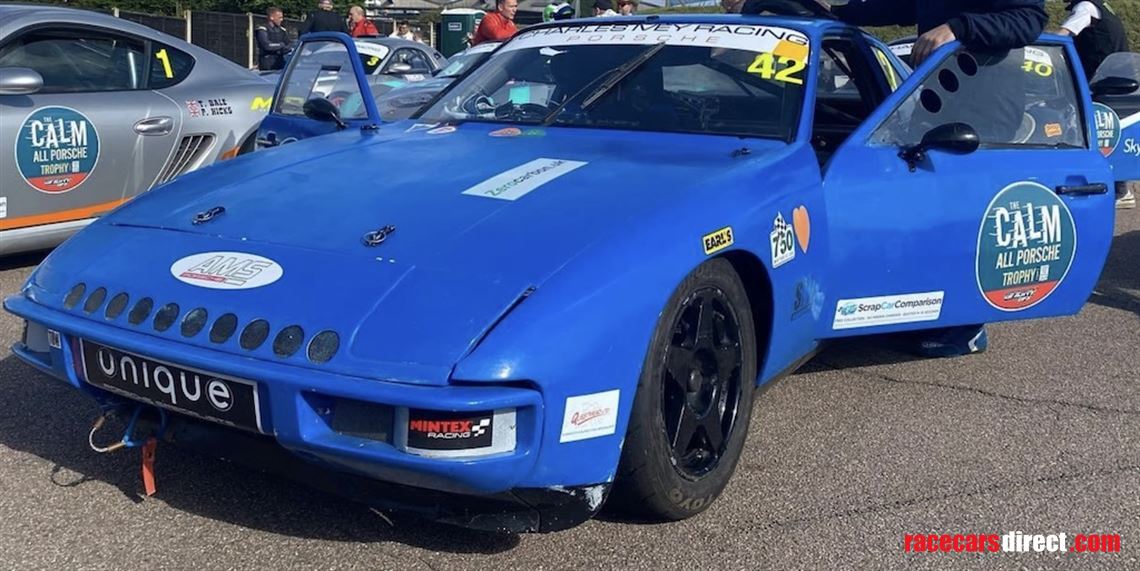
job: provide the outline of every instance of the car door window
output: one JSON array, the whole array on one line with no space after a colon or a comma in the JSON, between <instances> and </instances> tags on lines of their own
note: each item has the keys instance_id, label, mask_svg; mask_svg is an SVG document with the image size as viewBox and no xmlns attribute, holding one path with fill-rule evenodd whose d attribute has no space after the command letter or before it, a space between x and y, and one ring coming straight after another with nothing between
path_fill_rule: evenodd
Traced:
<instances>
[{"instance_id":1,"label":"car door window","mask_svg":"<svg viewBox=\"0 0 1140 571\"><path fill-rule=\"evenodd\" d=\"M43 77L43 87L39 93L95 92L145 89L147 64L143 42L133 38L85 29L40 29L20 36L0 48L0 67L24 67L33 69Z\"/></svg>"},{"instance_id":2,"label":"car door window","mask_svg":"<svg viewBox=\"0 0 1140 571\"><path fill-rule=\"evenodd\" d=\"M385 66L385 70L381 72L386 74L397 73L428 74L432 71L425 53L418 50L410 48L403 48L396 51ZM396 72L392 69L395 64L402 64L411 66L411 71Z\"/></svg>"},{"instance_id":3,"label":"car door window","mask_svg":"<svg viewBox=\"0 0 1140 571\"><path fill-rule=\"evenodd\" d=\"M881 69L887 80L888 86L891 92L895 91L903 81L904 77L892 64L890 59L885 52L876 46L871 46L871 49Z\"/></svg>"},{"instance_id":4,"label":"car door window","mask_svg":"<svg viewBox=\"0 0 1140 571\"><path fill-rule=\"evenodd\" d=\"M152 41L151 48L153 54L150 62L149 85L150 89L160 89L170 87L183 81L190 73L194 66L195 61L193 57L182 51L167 45Z\"/></svg>"},{"instance_id":5,"label":"car door window","mask_svg":"<svg viewBox=\"0 0 1140 571\"><path fill-rule=\"evenodd\" d=\"M1087 139L1072 70L1063 48L1058 45L1036 45L999 54L984 53L961 50L947 59L876 129L871 138L872 145L911 146L921 141L924 134L934 127L950 123L966 123L978 132L982 145L1003 147L1014 146L1066 147L1087 148Z\"/></svg>"},{"instance_id":6,"label":"car door window","mask_svg":"<svg viewBox=\"0 0 1140 571\"><path fill-rule=\"evenodd\" d=\"M293 116L304 116L303 105L310 99L320 97L327 99L338 107L342 120L361 119L368 116L346 45L336 41L314 41L304 43L282 82L281 96L276 99L274 113Z\"/></svg>"},{"instance_id":7,"label":"car door window","mask_svg":"<svg viewBox=\"0 0 1140 571\"><path fill-rule=\"evenodd\" d=\"M877 67L868 66L853 42L844 38L824 39L817 77L812 143L821 164L825 163L830 154L861 124L876 106L878 101L871 73L880 73Z\"/></svg>"}]
</instances>

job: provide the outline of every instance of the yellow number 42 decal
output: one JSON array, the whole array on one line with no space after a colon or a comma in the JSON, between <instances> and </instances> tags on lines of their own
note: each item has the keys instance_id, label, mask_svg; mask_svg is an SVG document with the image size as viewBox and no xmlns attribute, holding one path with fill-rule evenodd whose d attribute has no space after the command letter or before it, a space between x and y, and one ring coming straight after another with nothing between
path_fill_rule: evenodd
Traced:
<instances>
[{"instance_id":1,"label":"yellow number 42 decal","mask_svg":"<svg viewBox=\"0 0 1140 571\"><path fill-rule=\"evenodd\" d=\"M803 78L795 75L806 68L806 61L785 56L777 56L771 52L759 53L747 70L750 73L754 73L767 80L772 80L799 85L803 85Z\"/></svg>"}]
</instances>

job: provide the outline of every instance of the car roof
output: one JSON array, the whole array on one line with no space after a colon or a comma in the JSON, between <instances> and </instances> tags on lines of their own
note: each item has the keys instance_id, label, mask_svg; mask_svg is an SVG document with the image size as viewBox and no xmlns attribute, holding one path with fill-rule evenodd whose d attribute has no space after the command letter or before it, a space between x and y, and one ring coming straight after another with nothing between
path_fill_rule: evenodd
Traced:
<instances>
[{"instance_id":1,"label":"car roof","mask_svg":"<svg viewBox=\"0 0 1140 571\"><path fill-rule=\"evenodd\" d=\"M360 37L354 39L358 44L362 43L369 44L379 44L390 48L405 47L416 47L430 51L430 47L425 44L411 40L407 40L402 38L380 37Z\"/></svg>"}]
</instances>

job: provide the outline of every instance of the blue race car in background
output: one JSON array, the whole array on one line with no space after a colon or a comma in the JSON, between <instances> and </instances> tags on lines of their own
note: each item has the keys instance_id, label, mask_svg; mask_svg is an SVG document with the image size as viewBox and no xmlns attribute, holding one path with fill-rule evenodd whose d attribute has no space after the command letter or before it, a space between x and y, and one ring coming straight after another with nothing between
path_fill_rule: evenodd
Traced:
<instances>
[{"instance_id":1,"label":"blue race car in background","mask_svg":"<svg viewBox=\"0 0 1140 571\"><path fill-rule=\"evenodd\" d=\"M1089 135L1091 99L1070 39L1047 35L1031 47L1048 55L1058 82L1060 132L1047 143L1020 139L1022 94L1002 92L1009 65L1022 66L1024 49L998 60L949 43L903 80L886 44L834 20L751 16L655 16L556 22L523 30L408 121L383 124L352 43L334 35L311 35L300 49L334 48L355 73L338 79L339 103L286 83L277 96L294 121L337 134L267 150L185 175L100 219L47 257L5 308L28 322L17 356L114 409L165 411L165 437L179 443L216 443L283 452L333 476L383 484L364 500L382 507L402 506L451 523L508 531L553 531L586 521L608 501L656 520L696 516L715 501L734 473L752 418L755 390L797 369L829 341L847 337L1076 314L1101 273L1113 235L1112 173Z\"/></svg>"}]
</instances>

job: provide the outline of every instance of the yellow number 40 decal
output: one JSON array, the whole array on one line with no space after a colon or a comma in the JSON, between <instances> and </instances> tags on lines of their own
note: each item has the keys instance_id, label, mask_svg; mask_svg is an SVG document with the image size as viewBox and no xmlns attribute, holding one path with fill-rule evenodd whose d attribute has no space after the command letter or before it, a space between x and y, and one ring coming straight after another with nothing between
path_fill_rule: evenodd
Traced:
<instances>
[{"instance_id":1,"label":"yellow number 40 decal","mask_svg":"<svg viewBox=\"0 0 1140 571\"><path fill-rule=\"evenodd\" d=\"M778 55L768 52L758 54L752 64L748 67L747 72L759 75L762 79L784 82L803 86L803 79L794 75L806 68L806 61Z\"/></svg>"},{"instance_id":2,"label":"yellow number 40 decal","mask_svg":"<svg viewBox=\"0 0 1140 571\"><path fill-rule=\"evenodd\" d=\"M1048 77L1052 75L1053 71L1053 67L1045 63L1036 62L1029 60L1025 60L1022 69L1028 73L1034 73L1041 77Z\"/></svg>"}]
</instances>

